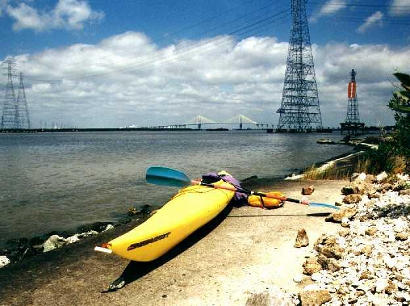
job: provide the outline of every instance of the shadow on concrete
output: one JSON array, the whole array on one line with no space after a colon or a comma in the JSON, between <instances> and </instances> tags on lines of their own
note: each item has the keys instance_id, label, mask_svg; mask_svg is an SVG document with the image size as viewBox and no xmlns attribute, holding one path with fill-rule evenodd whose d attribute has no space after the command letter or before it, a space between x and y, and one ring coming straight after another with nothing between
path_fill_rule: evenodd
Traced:
<instances>
[{"instance_id":1,"label":"shadow on concrete","mask_svg":"<svg viewBox=\"0 0 410 306\"><path fill-rule=\"evenodd\" d=\"M232 205L228 205L219 215L201 228L196 231L164 255L154 261L148 262L139 262L131 261L124 270L118 279L114 280L109 286L108 290L101 292L105 293L111 292L120 289L154 270L185 251L211 232L213 230L226 218L232 209Z\"/></svg>"},{"instance_id":2,"label":"shadow on concrete","mask_svg":"<svg viewBox=\"0 0 410 306\"><path fill-rule=\"evenodd\" d=\"M226 217L233 218L243 218L262 217L285 217L298 216L317 217L325 217L330 215L332 213L328 212L323 212L325 213L320 213L300 214L274 214L276 215L270 214L266 214L246 215L232 215Z\"/></svg>"}]
</instances>

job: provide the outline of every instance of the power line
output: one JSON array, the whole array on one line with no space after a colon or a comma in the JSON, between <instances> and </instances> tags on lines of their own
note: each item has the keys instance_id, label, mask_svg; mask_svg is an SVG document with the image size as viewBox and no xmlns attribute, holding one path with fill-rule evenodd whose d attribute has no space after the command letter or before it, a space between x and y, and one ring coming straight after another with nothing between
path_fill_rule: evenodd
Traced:
<instances>
[{"instance_id":1,"label":"power line","mask_svg":"<svg viewBox=\"0 0 410 306\"><path fill-rule=\"evenodd\" d=\"M267 9L272 4L269 4L256 9L240 16L232 20L225 22L220 25L199 33L196 35L199 37L214 35L216 34L211 34L218 30L221 30L223 27L231 25L247 17L249 17L259 12ZM235 11L232 7L231 8L223 11L218 14L200 21L197 23L184 27L172 33L175 34L183 32L192 28L194 28L223 14L230 11ZM83 78L85 78L97 76L101 75L101 76L117 72L126 71L124 68L123 69L91 74L84 74ZM57 83L62 81L59 79L45 79L27 78L34 82ZM82 78L81 76L77 77L66 77L63 79L70 79L68 80L78 79ZM157 44L165 41L167 39L163 38L164 39L156 40ZM245 3L249 3L254 2L251 0L249 1L245 1ZM102 57L102 60L109 58L107 57ZM239 6L235 6L234 8L241 7ZM170 38L168 34L168 39ZM226 35L230 35L229 33ZM139 65L139 63L136 64Z\"/></svg>"},{"instance_id":2,"label":"power line","mask_svg":"<svg viewBox=\"0 0 410 306\"><path fill-rule=\"evenodd\" d=\"M226 16L227 11L228 12L233 11L233 8L229 8L231 9L224 10L213 16L206 18L202 20L197 23L183 27L180 29L170 33L168 33L168 36L178 34L199 26L204 24L215 19L220 16ZM230 24L234 22L249 16L256 12L258 12L266 9L272 5L270 2L269 4L252 11L251 11L246 14L240 16L231 21L223 23L222 25L225 25ZM245 1L249 3L254 2L252 1ZM240 5L234 7L234 8L241 7Z\"/></svg>"},{"instance_id":3,"label":"power line","mask_svg":"<svg viewBox=\"0 0 410 306\"><path fill-rule=\"evenodd\" d=\"M393 5L366 3L333 3L313 2L309 2L315 4L316 4L315 9L317 11L319 6L324 7L324 6L329 7L340 8L340 10L349 8L354 10L352 14L347 17L354 18L354 16L362 15L364 19L369 17L362 14L368 14L374 12L374 9L379 9L381 10L387 8L393 9L397 12L410 12L410 5ZM334 14L318 14L322 17L327 16L333 18L331 19L337 18L341 15L335 13L338 11L335 11ZM395 20L400 19L405 16L396 15L394 18ZM398 21L397 20L397 24L402 24L402 22ZM395 22L391 24L396 24ZM404 23L406 25L408 23Z\"/></svg>"},{"instance_id":4,"label":"power line","mask_svg":"<svg viewBox=\"0 0 410 306\"><path fill-rule=\"evenodd\" d=\"M379 4L359 3L327 3L312 1L309 3L316 4L320 4L328 6L332 6L351 7L360 7L379 8L398 8L409 9L410 7L410 5L395 5Z\"/></svg>"},{"instance_id":5,"label":"power line","mask_svg":"<svg viewBox=\"0 0 410 306\"><path fill-rule=\"evenodd\" d=\"M341 21L347 23L362 23L366 22L366 18L369 16L363 18L359 17L343 16L335 16L331 19ZM410 25L410 23L409 22L405 22L395 21L391 19L382 19L377 22L380 22L384 24L390 24L407 26Z\"/></svg>"},{"instance_id":6,"label":"power line","mask_svg":"<svg viewBox=\"0 0 410 306\"><path fill-rule=\"evenodd\" d=\"M74 80L79 80L98 77L115 73L127 72L131 72L137 69L141 69L147 66L169 61L198 50L203 51L205 47L213 47L226 43L225 36L243 35L268 24L272 24L283 19L283 17L287 17L290 10L289 9L285 9L275 14L258 20L249 24L249 23L226 34L221 38L214 39L177 50L177 53L173 57L165 58L161 58L163 55L158 55L146 61L142 61L126 67L105 72L80 75L72 77L68 76L63 77L62 79ZM54 80L42 80L40 81L51 83L60 82L61 79L56 79ZM29 79L34 82L38 79L32 78Z\"/></svg>"}]
</instances>

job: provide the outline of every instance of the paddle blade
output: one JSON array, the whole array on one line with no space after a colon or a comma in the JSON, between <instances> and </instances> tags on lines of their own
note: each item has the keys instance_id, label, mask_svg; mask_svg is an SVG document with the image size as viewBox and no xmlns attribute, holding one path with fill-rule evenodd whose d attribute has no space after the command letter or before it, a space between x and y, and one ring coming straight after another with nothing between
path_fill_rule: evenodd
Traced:
<instances>
[{"instance_id":1,"label":"paddle blade","mask_svg":"<svg viewBox=\"0 0 410 306\"><path fill-rule=\"evenodd\" d=\"M334 205L325 203L311 202L309 201L307 197L302 197L301 201L299 202L302 204L312 206L325 207L334 209L339 210L340 208Z\"/></svg>"},{"instance_id":2,"label":"paddle blade","mask_svg":"<svg viewBox=\"0 0 410 306\"><path fill-rule=\"evenodd\" d=\"M337 206L330 204L325 203L309 202L309 204L307 205L312 206L325 207L334 209L338 210L341 209Z\"/></svg>"},{"instance_id":3,"label":"paddle blade","mask_svg":"<svg viewBox=\"0 0 410 306\"><path fill-rule=\"evenodd\" d=\"M177 170L165 167L155 166L148 168L146 172L146 181L151 184L166 186L177 187L183 187L191 185L191 181L184 173Z\"/></svg>"}]
</instances>

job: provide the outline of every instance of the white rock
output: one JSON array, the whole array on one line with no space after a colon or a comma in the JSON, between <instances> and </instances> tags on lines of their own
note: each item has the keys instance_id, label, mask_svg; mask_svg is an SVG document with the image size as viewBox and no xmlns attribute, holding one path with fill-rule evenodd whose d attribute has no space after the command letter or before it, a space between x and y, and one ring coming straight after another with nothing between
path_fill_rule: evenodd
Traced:
<instances>
[{"instance_id":1,"label":"white rock","mask_svg":"<svg viewBox=\"0 0 410 306\"><path fill-rule=\"evenodd\" d=\"M394 242L395 240L395 234L390 232L384 240L386 242Z\"/></svg>"},{"instance_id":2,"label":"white rock","mask_svg":"<svg viewBox=\"0 0 410 306\"><path fill-rule=\"evenodd\" d=\"M342 301L335 300L333 299L332 301L324 304L322 305L326 305L339 306L343 305ZM330 290L328 291L332 293Z\"/></svg>"},{"instance_id":3,"label":"white rock","mask_svg":"<svg viewBox=\"0 0 410 306\"><path fill-rule=\"evenodd\" d=\"M398 292L397 291L396 296L404 299L408 302L410 301L410 294L406 292Z\"/></svg>"},{"instance_id":4,"label":"white rock","mask_svg":"<svg viewBox=\"0 0 410 306\"><path fill-rule=\"evenodd\" d=\"M364 172L360 173L360 175L354 180L357 181L364 181L365 180L367 175L365 174L367 173L362 173Z\"/></svg>"},{"instance_id":5,"label":"white rock","mask_svg":"<svg viewBox=\"0 0 410 306\"><path fill-rule=\"evenodd\" d=\"M0 256L0 268L2 268L10 263L10 260L5 256Z\"/></svg>"},{"instance_id":6,"label":"white rock","mask_svg":"<svg viewBox=\"0 0 410 306\"><path fill-rule=\"evenodd\" d=\"M302 280L303 276L299 274L299 275L294 276L293 281L297 283L300 283Z\"/></svg>"},{"instance_id":7,"label":"white rock","mask_svg":"<svg viewBox=\"0 0 410 306\"><path fill-rule=\"evenodd\" d=\"M114 227L112 224L108 224L104 230L103 229L104 232L115 228Z\"/></svg>"},{"instance_id":8,"label":"white rock","mask_svg":"<svg viewBox=\"0 0 410 306\"><path fill-rule=\"evenodd\" d=\"M383 278L380 278L376 280L376 292L380 293L383 292L388 285L388 280Z\"/></svg>"},{"instance_id":9,"label":"white rock","mask_svg":"<svg viewBox=\"0 0 410 306\"><path fill-rule=\"evenodd\" d=\"M349 261L345 259L346 260L341 260L343 261L339 262L341 267L343 268L347 268L351 266L350 265Z\"/></svg>"},{"instance_id":10,"label":"white rock","mask_svg":"<svg viewBox=\"0 0 410 306\"><path fill-rule=\"evenodd\" d=\"M55 249L61 247L67 243L66 239L60 236L56 235L51 235L43 244L43 252L47 252Z\"/></svg>"},{"instance_id":11,"label":"white rock","mask_svg":"<svg viewBox=\"0 0 410 306\"><path fill-rule=\"evenodd\" d=\"M401 282L396 282L397 285L400 290L405 290L406 289L406 285Z\"/></svg>"},{"instance_id":12,"label":"white rock","mask_svg":"<svg viewBox=\"0 0 410 306\"><path fill-rule=\"evenodd\" d=\"M409 228L409 224L405 221L400 218L401 219L396 219L394 222L394 231L397 232L402 232L408 229Z\"/></svg>"},{"instance_id":13,"label":"white rock","mask_svg":"<svg viewBox=\"0 0 410 306\"><path fill-rule=\"evenodd\" d=\"M95 235L99 234L97 233L99 232L92 230L90 230L90 231L78 234L79 239L80 238L83 238Z\"/></svg>"},{"instance_id":14,"label":"white rock","mask_svg":"<svg viewBox=\"0 0 410 306\"><path fill-rule=\"evenodd\" d=\"M71 236L66 239L66 242L69 244L74 243L80 240L80 237L79 239L78 234L74 234L76 235Z\"/></svg>"},{"instance_id":15,"label":"white rock","mask_svg":"<svg viewBox=\"0 0 410 306\"><path fill-rule=\"evenodd\" d=\"M357 235L364 236L365 236L365 233L368 228L366 225L367 224L362 224L358 226L357 227L356 231Z\"/></svg>"},{"instance_id":16,"label":"white rock","mask_svg":"<svg viewBox=\"0 0 410 306\"><path fill-rule=\"evenodd\" d=\"M384 170L383 172L377 175L376 178L377 182L381 182L387 178L388 176L386 172Z\"/></svg>"},{"instance_id":17,"label":"white rock","mask_svg":"<svg viewBox=\"0 0 410 306\"><path fill-rule=\"evenodd\" d=\"M331 293L335 293L336 292L336 288L333 286L328 286L327 290Z\"/></svg>"},{"instance_id":18,"label":"white rock","mask_svg":"<svg viewBox=\"0 0 410 306\"><path fill-rule=\"evenodd\" d=\"M292 174L289 178L289 176L284 179L287 180L298 180L303 178L305 176L301 174L299 175L294 174L296 173L292 173Z\"/></svg>"},{"instance_id":19,"label":"white rock","mask_svg":"<svg viewBox=\"0 0 410 306\"><path fill-rule=\"evenodd\" d=\"M321 289L319 285L315 284L310 284L306 286L302 289L305 291L321 290L319 289Z\"/></svg>"},{"instance_id":20,"label":"white rock","mask_svg":"<svg viewBox=\"0 0 410 306\"><path fill-rule=\"evenodd\" d=\"M391 269L396 266L397 260L395 258L391 258L389 255L385 255L383 259L386 266L390 269Z\"/></svg>"},{"instance_id":21,"label":"white rock","mask_svg":"<svg viewBox=\"0 0 410 306\"><path fill-rule=\"evenodd\" d=\"M409 279L410 281L410 268L408 267L404 269L401 271L401 272L405 278Z\"/></svg>"},{"instance_id":22,"label":"white rock","mask_svg":"<svg viewBox=\"0 0 410 306\"><path fill-rule=\"evenodd\" d=\"M369 281L365 281L367 282L362 282L358 285L357 290L361 290L365 292L369 292L373 286L372 285Z\"/></svg>"},{"instance_id":23,"label":"white rock","mask_svg":"<svg viewBox=\"0 0 410 306\"><path fill-rule=\"evenodd\" d=\"M314 281L320 281L322 279L322 275L320 273L316 272L317 273L313 273L311 276L311 279Z\"/></svg>"},{"instance_id":24,"label":"white rock","mask_svg":"<svg viewBox=\"0 0 410 306\"><path fill-rule=\"evenodd\" d=\"M336 241L341 247L345 248L347 246L346 241L346 239L344 237L338 236Z\"/></svg>"},{"instance_id":25,"label":"white rock","mask_svg":"<svg viewBox=\"0 0 410 306\"><path fill-rule=\"evenodd\" d=\"M350 222L349 218L345 217L343 217L341 221L341 226L344 227L348 227L350 226Z\"/></svg>"},{"instance_id":26,"label":"white rock","mask_svg":"<svg viewBox=\"0 0 410 306\"><path fill-rule=\"evenodd\" d=\"M410 176L408 174L404 174L399 173L395 175L397 176L396 177L401 180L405 181L409 181L410 180Z\"/></svg>"},{"instance_id":27,"label":"white rock","mask_svg":"<svg viewBox=\"0 0 410 306\"><path fill-rule=\"evenodd\" d=\"M396 267L398 271L404 270L404 268L406 268L409 264L409 259L410 258L406 257L400 255L397 259L397 261L395 267Z\"/></svg>"}]
</instances>

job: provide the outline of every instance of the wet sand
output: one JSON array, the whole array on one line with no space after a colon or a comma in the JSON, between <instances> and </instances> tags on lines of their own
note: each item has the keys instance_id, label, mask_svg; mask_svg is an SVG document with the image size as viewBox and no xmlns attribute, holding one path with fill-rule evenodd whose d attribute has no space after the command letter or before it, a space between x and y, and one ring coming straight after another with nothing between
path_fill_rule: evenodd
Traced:
<instances>
[{"instance_id":1,"label":"wet sand","mask_svg":"<svg viewBox=\"0 0 410 306\"><path fill-rule=\"evenodd\" d=\"M271 210L250 207L228 208L218 218L198 231L166 255L153 263L133 263L113 255L104 254L93 251L93 247L135 227L135 221L69 246L30 258L18 264L8 266L0 270L0 305L175 305L244 304L252 294L261 292L272 287L280 287L289 292L298 292L300 284L294 283L293 278L302 273L302 264L306 256L312 248L314 241L323 233L336 233L338 225L323 221L331 209L312 207L296 204L286 203L284 207ZM274 186L259 184L257 189L263 191L280 190L290 197L301 197L301 187L313 184L317 190L309 197L313 201L332 203L342 200L340 189L347 181L283 181ZM297 232L300 228L305 228L311 244L305 248L293 248ZM110 284L121 275L127 280L126 286L116 292L105 292Z\"/></svg>"}]
</instances>

